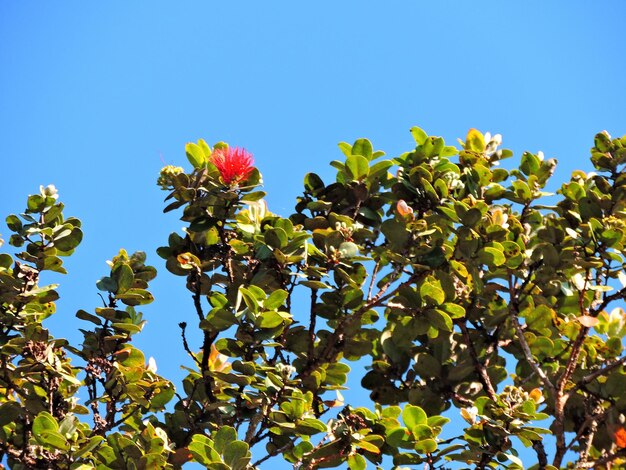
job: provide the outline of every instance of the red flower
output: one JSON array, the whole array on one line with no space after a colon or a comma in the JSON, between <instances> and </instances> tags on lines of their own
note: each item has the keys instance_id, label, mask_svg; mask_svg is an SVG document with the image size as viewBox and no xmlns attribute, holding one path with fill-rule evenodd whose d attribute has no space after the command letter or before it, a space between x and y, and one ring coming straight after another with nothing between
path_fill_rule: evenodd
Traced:
<instances>
[{"instance_id":1,"label":"red flower","mask_svg":"<svg viewBox=\"0 0 626 470\"><path fill-rule=\"evenodd\" d=\"M253 169L253 161L252 154L242 148L234 147L223 148L215 149L211 155L210 160L218 169L225 184L230 185L235 185L246 180L249 176Z\"/></svg>"}]
</instances>

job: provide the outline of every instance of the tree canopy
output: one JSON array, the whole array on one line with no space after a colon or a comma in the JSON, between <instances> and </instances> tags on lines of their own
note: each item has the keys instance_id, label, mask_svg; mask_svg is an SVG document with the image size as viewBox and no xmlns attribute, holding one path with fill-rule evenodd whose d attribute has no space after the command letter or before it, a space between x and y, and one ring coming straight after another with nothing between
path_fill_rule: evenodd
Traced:
<instances>
[{"instance_id":1,"label":"tree canopy","mask_svg":"<svg viewBox=\"0 0 626 470\"><path fill-rule=\"evenodd\" d=\"M157 182L167 192L165 212L178 211L186 228L170 237L158 251L173 282L184 282L189 292L188 314L180 324L180 348L189 355L183 384L170 383L132 342L146 322L139 308L154 301L148 286L157 273L142 252L130 254L122 249L110 262L110 271L96 283L104 304L75 312L84 323L82 345L52 336L43 321L56 312L57 285L39 285L41 272L66 273L62 260L77 249L83 236L79 219L67 216L52 184L29 197L23 213L6 217L13 253L0 253L0 461L11 468L130 469L179 468L191 460L214 470L255 468L279 458L302 470L343 466L358 470L372 466L402 468L626 468L626 375L624 364L626 273L626 137L612 139L605 131L596 135L590 156L594 172L575 171L554 195L545 191L557 161L526 151L510 170L499 163L514 154L501 147L501 138L472 129L457 147L414 127L415 148L391 159L365 139L339 144L343 157L330 163L336 171L335 181L325 182L315 173L307 173L292 215L274 214L264 201L261 175L248 151L220 142L211 147L203 140L185 146L191 169L166 166ZM360 382L372 401L369 407L352 407L341 395L356 360L368 365ZM202 330L202 347L195 350L186 339L189 327ZM461 416L465 427L450 422L450 416Z\"/></svg>"}]
</instances>

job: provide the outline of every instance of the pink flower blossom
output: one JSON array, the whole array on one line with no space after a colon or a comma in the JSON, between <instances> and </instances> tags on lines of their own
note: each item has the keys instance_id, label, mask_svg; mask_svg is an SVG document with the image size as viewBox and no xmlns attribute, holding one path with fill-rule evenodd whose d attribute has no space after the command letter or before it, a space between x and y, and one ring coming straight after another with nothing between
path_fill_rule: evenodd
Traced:
<instances>
[{"instance_id":1,"label":"pink flower blossom","mask_svg":"<svg viewBox=\"0 0 626 470\"><path fill-rule=\"evenodd\" d=\"M211 155L210 160L218 169L224 183L233 186L245 181L249 176L253 169L253 161L252 154L241 148L233 147L215 149Z\"/></svg>"}]
</instances>

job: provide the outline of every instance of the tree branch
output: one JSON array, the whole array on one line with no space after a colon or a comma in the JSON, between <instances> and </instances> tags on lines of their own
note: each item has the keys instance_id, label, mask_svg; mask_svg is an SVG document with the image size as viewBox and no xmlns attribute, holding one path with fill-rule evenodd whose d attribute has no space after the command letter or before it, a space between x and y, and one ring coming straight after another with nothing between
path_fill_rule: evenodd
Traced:
<instances>
[{"instance_id":1,"label":"tree branch","mask_svg":"<svg viewBox=\"0 0 626 470\"><path fill-rule=\"evenodd\" d=\"M563 458L566 452L564 415L566 403L571 395L571 391L565 392L566 385L574 372L579 358L583 343L590 329L581 325L581 328L572 346L572 350L564 371L557 380L556 388L554 414L555 418L554 427L554 432L557 443L555 455L553 461L554 467L560 467ZM581 315L585 313L585 309L583 303L586 290L584 288L579 293L579 306Z\"/></svg>"},{"instance_id":2,"label":"tree branch","mask_svg":"<svg viewBox=\"0 0 626 470\"><path fill-rule=\"evenodd\" d=\"M179 326L181 329L181 335L184 349L192 358L198 367L201 368L201 363L197 358L196 356L190 349L186 338L185 331L187 325L186 322L181 322L180 321Z\"/></svg>"},{"instance_id":3,"label":"tree branch","mask_svg":"<svg viewBox=\"0 0 626 470\"><path fill-rule=\"evenodd\" d=\"M497 400L497 395L490 378L486 370L485 365L481 363L470 337L467 327L465 319L462 319L458 324L462 332L465 344L468 348L471 357L481 382L487 393L492 400Z\"/></svg>"},{"instance_id":4,"label":"tree branch","mask_svg":"<svg viewBox=\"0 0 626 470\"><path fill-rule=\"evenodd\" d=\"M518 318L519 310L519 290L514 288L511 276L509 276L509 292L511 309L510 310L511 313L510 318L516 332L517 337L525 358L529 365L541 380L545 387L549 389L551 392L556 393L556 387L550 380L534 358L531 351L528 343L526 339ZM528 284L531 275L529 272L529 275L522 285L523 286Z\"/></svg>"},{"instance_id":5,"label":"tree branch","mask_svg":"<svg viewBox=\"0 0 626 470\"><path fill-rule=\"evenodd\" d=\"M576 466L579 468L600 468L600 466L604 465L622 457L626 457L626 448L623 448L613 453L609 454L604 457L594 461L586 462L581 462Z\"/></svg>"},{"instance_id":6,"label":"tree branch","mask_svg":"<svg viewBox=\"0 0 626 470\"><path fill-rule=\"evenodd\" d=\"M316 333L316 319L317 315L316 313L317 295L318 289L311 289L310 311L309 332L308 359L309 362L314 360L315 345Z\"/></svg>"},{"instance_id":7,"label":"tree branch","mask_svg":"<svg viewBox=\"0 0 626 470\"><path fill-rule=\"evenodd\" d=\"M532 355L528 342L527 342L517 316L517 312L512 312L511 319L519 341L520 346L524 354L526 360L535 373L541 380L545 387L555 394L556 388L547 376L545 372L539 366Z\"/></svg>"},{"instance_id":8,"label":"tree branch","mask_svg":"<svg viewBox=\"0 0 626 470\"><path fill-rule=\"evenodd\" d=\"M604 367L593 372L582 378L576 388L577 389L584 385L588 384L597 378L607 374L614 369L622 365L626 362L626 356L624 356L619 359L609 364Z\"/></svg>"},{"instance_id":9,"label":"tree branch","mask_svg":"<svg viewBox=\"0 0 626 470\"><path fill-rule=\"evenodd\" d=\"M548 464L547 455L542 440L536 440L532 442L532 446L536 453L537 454L539 469L544 469Z\"/></svg>"}]
</instances>

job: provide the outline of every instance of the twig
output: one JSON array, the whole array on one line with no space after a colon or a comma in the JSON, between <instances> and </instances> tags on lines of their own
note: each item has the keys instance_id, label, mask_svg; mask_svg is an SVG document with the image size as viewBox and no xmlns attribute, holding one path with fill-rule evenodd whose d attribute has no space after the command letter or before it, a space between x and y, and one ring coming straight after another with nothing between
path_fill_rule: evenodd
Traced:
<instances>
[{"instance_id":1,"label":"twig","mask_svg":"<svg viewBox=\"0 0 626 470\"><path fill-rule=\"evenodd\" d=\"M321 360L332 361L337 343L343 339L344 331L352 322L359 321L364 313L375 307L380 305L386 300L396 294L399 289L416 281L419 275L415 273L407 280L399 285L391 292L386 295L385 294L390 287L398 278L402 273L402 266L396 266L394 273L388 281L382 286L377 294L373 298L363 305L351 315L347 315L342 318L335 330L329 338L323 352L313 361L310 360L304 368L297 376L301 379L307 377L316 363Z\"/></svg>"},{"instance_id":2,"label":"twig","mask_svg":"<svg viewBox=\"0 0 626 470\"><path fill-rule=\"evenodd\" d=\"M591 315L596 316L610 304L613 300L623 299L626 295L626 286L624 288L614 293L605 297L600 305L592 310Z\"/></svg>"},{"instance_id":3,"label":"twig","mask_svg":"<svg viewBox=\"0 0 626 470\"><path fill-rule=\"evenodd\" d=\"M497 395L490 378L486 370L485 365L481 363L470 337L467 327L465 319L464 319L458 323L462 333L465 342L468 349L476 370L477 371L481 382L490 398L495 401L497 400Z\"/></svg>"},{"instance_id":4,"label":"twig","mask_svg":"<svg viewBox=\"0 0 626 470\"><path fill-rule=\"evenodd\" d=\"M582 378L576 388L580 388L580 386L585 385L591 382L595 379L608 373L626 362L626 356L625 356L611 363L602 368L595 371Z\"/></svg>"},{"instance_id":5,"label":"twig","mask_svg":"<svg viewBox=\"0 0 626 470\"><path fill-rule=\"evenodd\" d=\"M201 293L199 283L199 273L195 273L192 281L194 286L193 299L194 306L200 322L204 321L204 315L201 303Z\"/></svg>"},{"instance_id":6,"label":"twig","mask_svg":"<svg viewBox=\"0 0 626 470\"><path fill-rule=\"evenodd\" d=\"M546 388L555 393L556 389L554 385L547 376L545 372L538 365L533 356L518 319L517 316L517 312L513 312L511 316L511 320L515 329L518 339L526 360L529 364L535 373L539 377Z\"/></svg>"},{"instance_id":7,"label":"twig","mask_svg":"<svg viewBox=\"0 0 626 470\"><path fill-rule=\"evenodd\" d=\"M256 467L262 463L275 456L293 447L295 441L291 441L281 447L270 452L265 456L252 464L253 467Z\"/></svg>"},{"instance_id":8,"label":"twig","mask_svg":"<svg viewBox=\"0 0 626 470\"><path fill-rule=\"evenodd\" d=\"M617 459L621 457L626 457L626 448L623 448L613 453L609 454L604 457L594 461L586 462L582 462L578 464L578 468L599 468L603 465L612 462Z\"/></svg>"},{"instance_id":9,"label":"twig","mask_svg":"<svg viewBox=\"0 0 626 470\"><path fill-rule=\"evenodd\" d=\"M556 393L556 387L549 379L544 371L539 366L533 356L518 319L518 304L519 302L518 291L514 288L511 277L509 277L509 293L511 301L511 322L512 322L525 358L533 370L541 380L545 387L549 389L551 392ZM529 281L525 281L522 285L526 285Z\"/></svg>"},{"instance_id":10,"label":"twig","mask_svg":"<svg viewBox=\"0 0 626 470\"><path fill-rule=\"evenodd\" d=\"M180 321L179 326L181 329L181 335L184 349L192 358L199 368L201 368L201 364L194 353L190 350L186 337L185 330L187 325L186 322L181 322Z\"/></svg>"},{"instance_id":11,"label":"twig","mask_svg":"<svg viewBox=\"0 0 626 470\"><path fill-rule=\"evenodd\" d=\"M380 268L380 261L377 261L373 269L372 273L368 290L367 299L368 301L371 300L372 296L373 289L378 272Z\"/></svg>"}]
</instances>

